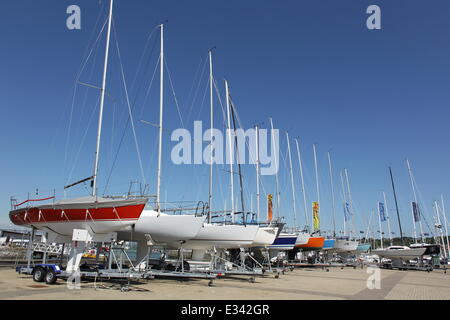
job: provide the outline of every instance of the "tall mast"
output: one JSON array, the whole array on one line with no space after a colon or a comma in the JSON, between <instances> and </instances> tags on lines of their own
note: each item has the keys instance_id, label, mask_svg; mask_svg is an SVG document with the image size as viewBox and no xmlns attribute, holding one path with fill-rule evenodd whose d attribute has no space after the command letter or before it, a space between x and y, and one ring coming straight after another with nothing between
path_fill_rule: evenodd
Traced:
<instances>
[{"instance_id":1,"label":"tall mast","mask_svg":"<svg viewBox=\"0 0 450 320\"><path fill-rule=\"evenodd\" d=\"M299 144L297 139L295 139L297 151L298 159L299 160L300 174L302 189L303 200L304 204L305 218L306 226L310 225L309 224L308 217L307 211L308 213L307 207L306 196L304 180L303 173L303 167L300 153L300 149Z\"/></svg>"},{"instance_id":2,"label":"tall mast","mask_svg":"<svg viewBox=\"0 0 450 320\"><path fill-rule=\"evenodd\" d=\"M209 224L211 221L212 199L212 191L213 185L212 187L213 179L213 166L212 162L213 158L213 149L212 151L213 143L213 80L212 57L212 52L210 49L209 54L210 77L210 170L209 193L209 207L208 220Z\"/></svg>"},{"instance_id":3,"label":"tall mast","mask_svg":"<svg viewBox=\"0 0 450 320\"><path fill-rule=\"evenodd\" d=\"M332 197L332 201L333 219L333 236L335 239L336 235L336 231L335 216L335 198L334 191L333 178L331 161L330 152L327 153L328 157L329 168L330 180Z\"/></svg>"},{"instance_id":4,"label":"tall mast","mask_svg":"<svg viewBox=\"0 0 450 320\"><path fill-rule=\"evenodd\" d=\"M415 201L418 213L419 224L421 236L422 243L424 243L424 237L421 219L420 215L420 211L418 205L419 205L418 202L415 187L412 172L409 161L410 160L406 159L407 166L410 179L414 197L414 201ZM414 209L413 211L413 222L415 235L416 235L415 228L416 224L414 214ZM416 243L417 241L417 236L416 238Z\"/></svg>"},{"instance_id":5,"label":"tall mast","mask_svg":"<svg viewBox=\"0 0 450 320\"><path fill-rule=\"evenodd\" d=\"M342 170L340 172L340 177L342 190L342 194L344 202L343 204L344 208L344 235L348 234L347 233L346 222L346 218L347 206L346 208L347 202L346 195L344 185Z\"/></svg>"},{"instance_id":6,"label":"tall mast","mask_svg":"<svg viewBox=\"0 0 450 320\"><path fill-rule=\"evenodd\" d=\"M95 157L94 171L92 189L92 196L97 196L97 182L98 170L99 156L100 146L102 127L103 113L105 93L106 83L107 70L108 66L109 48L110 40L111 29L113 6L113 0L110 1L110 6L108 22L107 36L106 43L106 47L103 76L101 91L100 109L99 113L98 128L96 148Z\"/></svg>"},{"instance_id":7,"label":"tall mast","mask_svg":"<svg viewBox=\"0 0 450 320\"><path fill-rule=\"evenodd\" d=\"M448 224L446 216L445 208L444 199L443 195L441 195L441 200L442 210L444 221L446 237L446 242L447 242L446 246L447 252L447 258L450 254L449 249L450 251L449 243L448 228Z\"/></svg>"},{"instance_id":8,"label":"tall mast","mask_svg":"<svg viewBox=\"0 0 450 320\"><path fill-rule=\"evenodd\" d=\"M442 244L443 249L444 253L444 257L447 257L447 251L445 247L445 243L443 234L442 229L442 225L440 217L440 210L437 201L434 201L434 205L436 213L437 221L437 228L438 234L440 237L441 238L440 241Z\"/></svg>"},{"instance_id":9,"label":"tall mast","mask_svg":"<svg viewBox=\"0 0 450 320\"><path fill-rule=\"evenodd\" d=\"M404 244L403 235L400 218L397 199L395 188L392 171L391 167L389 165L389 169L391 181L394 197L396 209L398 220L400 235L402 245Z\"/></svg>"},{"instance_id":10,"label":"tall mast","mask_svg":"<svg viewBox=\"0 0 450 320\"><path fill-rule=\"evenodd\" d=\"M240 155L238 145L237 136L235 136L235 144L237 160L238 167L238 171L240 186L241 207L242 211L243 222L245 225L246 221L245 206L244 200L243 185L242 171L241 173ZM234 105L231 105L231 113L233 122L233 126L235 132L236 130L236 119Z\"/></svg>"},{"instance_id":11,"label":"tall mast","mask_svg":"<svg viewBox=\"0 0 450 320\"><path fill-rule=\"evenodd\" d=\"M289 136L288 132L286 132L286 136L288 149L288 153L290 166L290 172L291 180L292 194L293 208L294 228L297 228L297 224L296 217L297 213L296 210L295 191L294 181L293 174L292 162L290 145Z\"/></svg>"},{"instance_id":12,"label":"tall mast","mask_svg":"<svg viewBox=\"0 0 450 320\"><path fill-rule=\"evenodd\" d=\"M381 219L380 202L377 203L378 207L379 224L380 239L381 247L381 249L385 249L383 247L383 245L382 228Z\"/></svg>"},{"instance_id":13,"label":"tall mast","mask_svg":"<svg viewBox=\"0 0 450 320\"><path fill-rule=\"evenodd\" d=\"M315 168L316 188L317 194L317 201L319 205L319 213L320 211L320 194L318 178L318 170L317 161L316 148L316 144L313 144L313 149ZM314 215L312 218L314 222ZM315 231L313 228L311 229Z\"/></svg>"},{"instance_id":14,"label":"tall mast","mask_svg":"<svg viewBox=\"0 0 450 320\"><path fill-rule=\"evenodd\" d=\"M161 31L160 40L160 106L159 129L159 140L158 161L157 184L157 190L156 207L158 214L161 212L160 201L161 177L162 161L162 147L163 125L163 109L164 95L163 97L164 89L163 87L164 83L164 71L163 73L164 67L164 26L162 23L160 26L160 33Z\"/></svg>"},{"instance_id":15,"label":"tall mast","mask_svg":"<svg viewBox=\"0 0 450 320\"><path fill-rule=\"evenodd\" d=\"M278 173L278 169L275 175L276 181L276 185L277 203L277 217L279 217L280 213L280 197L279 188ZM274 133L273 124L272 118L269 118L271 125L271 132L272 144L272 148L274 147L275 143ZM275 162L277 162L277 156L279 156L275 154ZM275 163L275 167L278 168L278 163Z\"/></svg>"},{"instance_id":16,"label":"tall mast","mask_svg":"<svg viewBox=\"0 0 450 320\"><path fill-rule=\"evenodd\" d=\"M260 215L260 172L259 153L259 128L260 127L256 126L256 133L255 131L256 137L256 177L257 205L257 221L259 221Z\"/></svg>"},{"instance_id":17,"label":"tall mast","mask_svg":"<svg viewBox=\"0 0 450 320\"><path fill-rule=\"evenodd\" d=\"M227 80L225 80L226 101L227 113L227 125L228 139L229 143L228 143L230 167L231 192L231 215L232 221L233 223L235 219L234 215L235 211L234 194L234 178L233 165L234 161L233 152L233 142L231 134L230 110L229 95L229 89Z\"/></svg>"},{"instance_id":18,"label":"tall mast","mask_svg":"<svg viewBox=\"0 0 450 320\"><path fill-rule=\"evenodd\" d=\"M354 217L355 213L354 211L352 198L350 188L349 180L348 176L348 172L347 169L344 169L344 173L345 173L347 187L348 193L348 198L350 203L351 217L352 227L354 230Z\"/></svg>"},{"instance_id":19,"label":"tall mast","mask_svg":"<svg viewBox=\"0 0 450 320\"><path fill-rule=\"evenodd\" d=\"M392 234L391 229L389 213L387 201L386 195L384 191L383 192L383 196L385 207L386 216L388 224L388 229L390 241L390 244L392 247L393 243Z\"/></svg>"}]
</instances>

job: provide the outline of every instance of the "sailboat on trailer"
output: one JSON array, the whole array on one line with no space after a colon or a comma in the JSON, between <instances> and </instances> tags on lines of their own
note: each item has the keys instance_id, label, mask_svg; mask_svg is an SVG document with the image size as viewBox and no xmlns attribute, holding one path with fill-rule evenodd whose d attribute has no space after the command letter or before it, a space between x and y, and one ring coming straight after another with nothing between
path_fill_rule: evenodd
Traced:
<instances>
[{"instance_id":1,"label":"sailboat on trailer","mask_svg":"<svg viewBox=\"0 0 450 320\"><path fill-rule=\"evenodd\" d=\"M49 232L49 238L58 239L62 241L70 241L74 229L85 229L94 234L104 234L121 230L133 224L138 220L147 201L147 197L117 199L98 197L97 192L97 183L101 136L106 83L113 7L113 0L111 0L109 10L105 57L100 102L97 138L93 176L66 187L72 186L87 181L92 181L92 194L87 197L55 201L55 196L43 199L29 199L20 203L12 202L12 209L9 214L10 220L15 224L21 226L41 229ZM52 202L40 205L33 205L34 202L52 200Z\"/></svg>"},{"instance_id":2,"label":"sailboat on trailer","mask_svg":"<svg viewBox=\"0 0 450 320\"><path fill-rule=\"evenodd\" d=\"M210 177L209 190L209 207L208 218L201 228L196 236L186 241L183 245L184 248L193 249L203 251L214 248L219 249L228 249L250 247L253 243L258 232L259 226L257 225L246 224L244 219L244 224L239 224L235 223L235 209L232 205L231 213L232 223L216 222L212 222L212 204L213 194L212 147L211 149ZM212 52L210 49L209 54L209 59L210 73L209 78L210 96L211 145L213 142L213 81L212 56ZM228 123L228 130L231 126L230 117L233 110L230 106L230 99L227 81L225 82L226 92L227 113ZM234 195L231 194L232 201L234 201ZM244 210L242 210L242 214L245 218ZM242 195L242 184L241 186L241 197ZM232 171L230 176L233 176ZM200 255L198 252L196 256Z\"/></svg>"},{"instance_id":3,"label":"sailboat on trailer","mask_svg":"<svg viewBox=\"0 0 450 320\"><path fill-rule=\"evenodd\" d=\"M118 234L119 239L124 240L131 240L138 241L138 251L145 254L147 246L146 243L146 234L150 235L153 241L157 243L164 243L175 246L179 246L181 242L193 238L197 235L205 220L205 216L194 214L185 214L173 215L162 212L160 204L161 177L162 167L162 151L164 91L164 25L161 23L160 28L160 108L159 139L158 158L157 183L156 209L144 209L139 219L136 224L124 231Z\"/></svg>"}]
</instances>

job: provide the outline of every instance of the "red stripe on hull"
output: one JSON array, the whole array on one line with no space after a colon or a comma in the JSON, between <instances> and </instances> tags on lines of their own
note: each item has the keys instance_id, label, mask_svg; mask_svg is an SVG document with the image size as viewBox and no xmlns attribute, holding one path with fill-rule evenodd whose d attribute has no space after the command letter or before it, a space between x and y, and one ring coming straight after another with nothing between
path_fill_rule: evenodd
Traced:
<instances>
[{"instance_id":1,"label":"red stripe on hull","mask_svg":"<svg viewBox=\"0 0 450 320\"><path fill-rule=\"evenodd\" d=\"M66 222L89 221L110 221L133 220L138 220L146 204L139 204L137 205L133 205L117 207L96 208L84 209L59 209L45 208L47 209L31 208L25 209L10 214L10 220L17 225L26 225L35 223L52 222Z\"/></svg>"}]
</instances>

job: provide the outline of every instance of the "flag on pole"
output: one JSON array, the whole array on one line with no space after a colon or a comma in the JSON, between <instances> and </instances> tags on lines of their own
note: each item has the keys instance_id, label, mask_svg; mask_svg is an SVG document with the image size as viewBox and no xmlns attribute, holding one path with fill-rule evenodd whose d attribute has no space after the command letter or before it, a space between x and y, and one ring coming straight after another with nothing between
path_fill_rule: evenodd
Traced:
<instances>
[{"instance_id":1,"label":"flag on pole","mask_svg":"<svg viewBox=\"0 0 450 320\"><path fill-rule=\"evenodd\" d=\"M273 198L272 194L268 194L268 220L269 222L272 221L273 215L273 209L272 198Z\"/></svg>"},{"instance_id":2,"label":"flag on pole","mask_svg":"<svg viewBox=\"0 0 450 320\"><path fill-rule=\"evenodd\" d=\"M415 222L419 222L420 220L420 210L418 204L416 202L412 202L412 206L414 219Z\"/></svg>"},{"instance_id":3,"label":"flag on pole","mask_svg":"<svg viewBox=\"0 0 450 320\"><path fill-rule=\"evenodd\" d=\"M384 203L380 202L378 203L379 205L379 209L380 221L382 222L386 221L385 208Z\"/></svg>"},{"instance_id":4,"label":"flag on pole","mask_svg":"<svg viewBox=\"0 0 450 320\"><path fill-rule=\"evenodd\" d=\"M345 202L344 207L344 215L345 221L349 221L351 218L351 213L349 207L349 203L347 202Z\"/></svg>"},{"instance_id":5,"label":"flag on pole","mask_svg":"<svg viewBox=\"0 0 450 320\"><path fill-rule=\"evenodd\" d=\"M314 231L318 231L320 228L319 208L319 203L317 202L313 202L313 223Z\"/></svg>"}]
</instances>

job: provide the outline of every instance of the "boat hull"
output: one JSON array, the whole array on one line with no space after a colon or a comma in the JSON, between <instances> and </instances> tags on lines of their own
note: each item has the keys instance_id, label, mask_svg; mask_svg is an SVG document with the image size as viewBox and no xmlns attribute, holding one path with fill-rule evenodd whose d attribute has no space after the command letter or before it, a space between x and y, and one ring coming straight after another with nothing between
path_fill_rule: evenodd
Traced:
<instances>
[{"instance_id":1,"label":"boat hull","mask_svg":"<svg viewBox=\"0 0 450 320\"><path fill-rule=\"evenodd\" d=\"M302 245L306 245L308 242L310 238L310 234L305 232L302 232L298 233L295 245L296 247Z\"/></svg>"},{"instance_id":2,"label":"boat hull","mask_svg":"<svg viewBox=\"0 0 450 320\"><path fill-rule=\"evenodd\" d=\"M298 248L307 251L316 250L320 250L323 248L325 239L324 237L310 237L307 243L302 245L295 245L295 248Z\"/></svg>"},{"instance_id":3,"label":"boat hull","mask_svg":"<svg viewBox=\"0 0 450 320\"><path fill-rule=\"evenodd\" d=\"M279 228L277 227L259 227L258 231L253 242L252 246L259 247L264 247L272 245L275 240L278 233Z\"/></svg>"},{"instance_id":4,"label":"boat hull","mask_svg":"<svg viewBox=\"0 0 450 320\"><path fill-rule=\"evenodd\" d=\"M363 243L365 244L358 244L357 251L366 252L371 249L371 244L367 243Z\"/></svg>"},{"instance_id":5,"label":"boat hull","mask_svg":"<svg viewBox=\"0 0 450 320\"><path fill-rule=\"evenodd\" d=\"M130 241L132 239L137 241L146 240L145 234L149 234L154 241L158 243L167 243L178 242L188 240L193 238L197 235L205 220L206 216L184 215L170 215L162 213L158 214L155 210L144 210L134 226L134 230L133 234L131 227L126 228L126 230L118 232L118 239Z\"/></svg>"},{"instance_id":6,"label":"boat hull","mask_svg":"<svg viewBox=\"0 0 450 320\"><path fill-rule=\"evenodd\" d=\"M193 249L211 249L209 248L228 249L239 248L252 246L254 240L260 226L254 225L241 225L225 224L205 223L194 238L186 241L183 245L184 248Z\"/></svg>"},{"instance_id":7,"label":"boat hull","mask_svg":"<svg viewBox=\"0 0 450 320\"><path fill-rule=\"evenodd\" d=\"M288 251L293 249L295 245L297 238L297 234L289 233L284 233L282 231L270 246L268 246L268 249L273 250L284 251Z\"/></svg>"},{"instance_id":8,"label":"boat hull","mask_svg":"<svg viewBox=\"0 0 450 320\"><path fill-rule=\"evenodd\" d=\"M416 248L412 249L401 249L391 250L387 249L377 250L373 250L372 253L378 255L379 257L391 259L411 260L419 257L424 255L426 248Z\"/></svg>"},{"instance_id":9,"label":"boat hull","mask_svg":"<svg viewBox=\"0 0 450 320\"><path fill-rule=\"evenodd\" d=\"M337 252L352 252L357 250L358 246L359 243L356 241L341 239L336 239L335 244L333 250Z\"/></svg>"},{"instance_id":10,"label":"boat hull","mask_svg":"<svg viewBox=\"0 0 450 320\"><path fill-rule=\"evenodd\" d=\"M322 249L325 250L329 250L333 249L335 245L335 241L337 240L334 239L325 239L324 242L324 244Z\"/></svg>"},{"instance_id":11,"label":"boat hull","mask_svg":"<svg viewBox=\"0 0 450 320\"><path fill-rule=\"evenodd\" d=\"M144 198L140 199L132 199L118 200L99 198L81 198L79 199L67 200L55 203L17 209L11 211L9 215L11 222L18 226L29 227L50 231L61 236L72 236L74 229L85 229L95 234L104 234L125 229L135 223L139 218L148 199Z\"/></svg>"}]
</instances>

